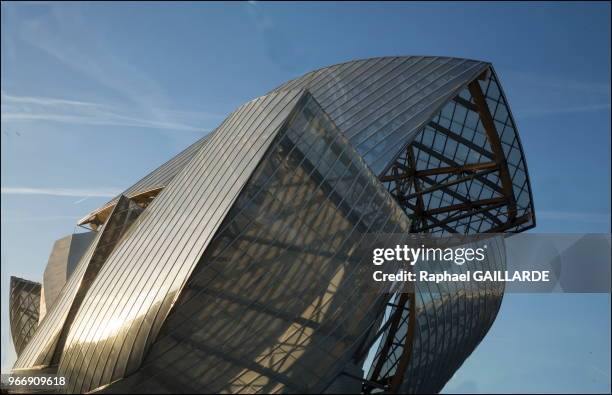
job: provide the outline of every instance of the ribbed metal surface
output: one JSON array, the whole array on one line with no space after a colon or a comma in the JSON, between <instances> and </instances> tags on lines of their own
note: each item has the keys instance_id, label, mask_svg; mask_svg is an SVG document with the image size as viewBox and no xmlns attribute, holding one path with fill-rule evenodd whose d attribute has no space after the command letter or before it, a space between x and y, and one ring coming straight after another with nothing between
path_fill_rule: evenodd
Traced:
<instances>
[{"instance_id":1,"label":"ribbed metal surface","mask_svg":"<svg viewBox=\"0 0 612 395\"><path fill-rule=\"evenodd\" d=\"M201 148L203 148L214 131L209 134L201 138L171 159L167 162L163 164L152 172L122 193L124 195L128 197L139 194L144 191L160 187L166 186L186 165Z\"/></svg>"},{"instance_id":2,"label":"ribbed metal surface","mask_svg":"<svg viewBox=\"0 0 612 395\"><path fill-rule=\"evenodd\" d=\"M210 240L280 127L284 123L302 95L302 91L285 91L254 100L242 106L226 119L208 142L145 211L130 237L113 251L87 294L70 330L58 374L66 376L70 384L70 391L85 392L132 373L140 366L144 353L155 338L168 312Z\"/></svg>"},{"instance_id":3,"label":"ribbed metal surface","mask_svg":"<svg viewBox=\"0 0 612 395\"><path fill-rule=\"evenodd\" d=\"M504 290L503 283L491 284L471 282L453 284L449 282L438 283L417 281L416 286L416 300L414 312L405 310L397 332L393 334L392 346L386 354L381 354L382 346L377 349L372 366L376 365L379 359L384 359L380 377L390 377L396 374L406 341L406 336L410 335L408 320L410 314L415 314L414 336L408 341L412 348L398 393L438 393L485 336L493 323L501 306ZM487 240L488 253L485 260L478 262L471 262L469 269L461 265L456 265L444 269L451 273L462 274L468 271L497 271L506 269L504 244L500 237L493 237ZM367 377L371 378L373 369L371 367ZM381 344L387 339L387 331Z\"/></svg>"},{"instance_id":4,"label":"ribbed metal surface","mask_svg":"<svg viewBox=\"0 0 612 395\"><path fill-rule=\"evenodd\" d=\"M407 232L410 225L405 215L348 142L311 97L298 107L291 121L279 134L230 211L195 269L140 370L134 375L110 387L109 391L237 393L320 392L342 371L376 318L382 295L378 294L367 270L370 257L360 252L365 237L381 233Z\"/></svg>"},{"instance_id":5,"label":"ribbed metal surface","mask_svg":"<svg viewBox=\"0 0 612 395\"><path fill-rule=\"evenodd\" d=\"M519 232L535 226L535 219L527 170L518 134L507 103L494 73L488 72L473 83L479 84L500 140L500 149L504 155L503 165L507 167L511 182L509 190L512 195L512 205L505 195L498 164L491 170L479 172L440 173L419 178L418 174L444 167L460 167L489 163L496 158L470 90L466 87L434 116L411 143L395 169L401 172L387 172L389 190L414 220L413 231L440 234L475 234L487 232ZM431 393L440 391L452 375L462 364L484 337L493 323L502 301L504 287L492 287L480 289L469 289L461 282L453 288L419 284L415 309L416 321L411 355L400 391L407 393ZM400 306L404 310L401 323L386 354L381 356L382 347L379 347L374 366L379 359L385 360L380 376L387 377L396 373L399 357L403 352L409 325L407 306ZM503 253L493 254L495 249L489 248L491 260L481 265L473 266L472 270L504 270ZM486 200L498 201L494 204L477 206L473 209L446 209ZM397 177L402 173L416 175L408 178ZM517 219L524 218L520 222L511 220L511 211ZM417 192L428 189L433 191L422 195ZM446 184L450 186L435 189ZM429 212L438 214L422 215Z\"/></svg>"},{"instance_id":6,"label":"ribbed metal surface","mask_svg":"<svg viewBox=\"0 0 612 395\"><path fill-rule=\"evenodd\" d=\"M41 285L42 284L12 276L10 282L9 310L11 334L17 355L20 355L34 334L37 329L40 299Z\"/></svg>"},{"instance_id":7,"label":"ribbed metal surface","mask_svg":"<svg viewBox=\"0 0 612 395\"><path fill-rule=\"evenodd\" d=\"M65 284L88 247L95 236L95 232L84 232L86 233L72 234L57 240L54 244L43 274L41 308L39 320L43 319L47 311L51 309Z\"/></svg>"},{"instance_id":8,"label":"ribbed metal surface","mask_svg":"<svg viewBox=\"0 0 612 395\"><path fill-rule=\"evenodd\" d=\"M354 61L340 64L312 72L284 84L276 90L303 88L307 88L376 174L381 174L398 153L401 148L409 143L425 124L442 106L488 67L488 63L464 59L441 57L413 57L385 57Z\"/></svg>"},{"instance_id":9,"label":"ribbed metal surface","mask_svg":"<svg viewBox=\"0 0 612 395\"><path fill-rule=\"evenodd\" d=\"M401 389L404 393L428 393L439 392L482 340L492 325L501 306L504 290L503 285L484 286L467 288L461 284L455 288L427 289L421 283L418 294L417 323L413 342L414 347ZM530 221L507 229L510 233L521 231L535 226L535 217L527 168L518 133L507 102L495 74L490 72L487 77L479 82L498 132L511 179L513 196L516 203L516 217L530 216ZM484 141L481 121L472 134L470 128L460 118L456 103L449 103L434 120L451 128L461 127L463 137L473 142ZM489 250L488 259L470 269L488 271L506 270L503 244L498 240L488 242ZM491 174L486 180L487 184L474 180L467 189L470 200L494 197L497 192L492 191L489 185L500 184L499 178ZM496 223L490 224L485 220L472 220L450 224L461 233L472 234L479 233L495 228ZM454 161L473 162L475 157L481 160L481 156L472 151L464 157L456 153L461 150L454 149ZM508 207L502 206L495 210L492 217L503 224L508 218ZM423 145L441 153L449 150L449 145L431 141ZM450 204L457 203L453 197L441 196L440 200ZM469 93L465 91L464 96L469 99ZM428 125L425 130L432 132Z\"/></svg>"},{"instance_id":10,"label":"ribbed metal surface","mask_svg":"<svg viewBox=\"0 0 612 395\"><path fill-rule=\"evenodd\" d=\"M439 57L385 57L342 63L306 74L235 110L218 128L124 192L128 197L164 187L117 245L113 244L99 259L97 277L88 279L85 291L79 287L100 241L100 232L60 295L58 301L16 364L17 369L60 362L58 374L68 378L70 392L84 392L103 388L107 391L190 392L323 392L349 363L358 344L370 336L382 319L385 301L365 291L370 282L358 283L353 263L365 257L353 255L363 233L409 232L408 210L393 199L377 177L384 176L410 144L418 143L461 165L474 164L468 157L461 158L424 137L434 117L440 123L442 114L459 93L491 67L487 62ZM503 290L431 289L419 285L413 315L417 327L408 340L413 348L400 390L409 392L438 391L484 336L498 312ZM504 158L513 174L509 188L526 216L534 212L525 159L509 109L495 77L487 71L486 103L500 134ZM383 358L385 375L394 374L395 356L403 350L397 346ZM481 226L457 221L452 229L466 234ZM408 333L405 319L392 339L404 344ZM433 200L453 206L458 189ZM462 139L465 122L447 128ZM465 198L468 202L483 195L484 187ZM115 199L104 207L111 207L119 201ZM498 182L483 179L482 185ZM489 85L498 91L489 95Z\"/></svg>"},{"instance_id":11,"label":"ribbed metal surface","mask_svg":"<svg viewBox=\"0 0 612 395\"><path fill-rule=\"evenodd\" d=\"M41 300L39 320L42 320L47 313L53 306L62 288L67 280L68 260L71 238L71 234L60 239L56 240L53 246L46 266L43 274L42 289L42 296Z\"/></svg>"},{"instance_id":12,"label":"ribbed metal surface","mask_svg":"<svg viewBox=\"0 0 612 395\"><path fill-rule=\"evenodd\" d=\"M488 63L457 58L405 56L401 57L384 57L353 61L316 70L283 84L273 91L306 88L363 157L375 174L379 175L398 153L402 145L406 145L439 108L462 88L488 67ZM206 136L124 192L127 197L147 190L166 185L188 161L195 151L206 143Z\"/></svg>"},{"instance_id":13,"label":"ribbed metal surface","mask_svg":"<svg viewBox=\"0 0 612 395\"><path fill-rule=\"evenodd\" d=\"M491 327L501 306L504 290L503 283L465 287L465 283L456 286L422 283L417 284L417 295L416 324L411 357L399 393L438 393L478 345ZM503 242L497 241L488 241L488 252L486 260L471 266L470 270L494 271L506 269ZM456 273L465 273L466 269L458 265Z\"/></svg>"},{"instance_id":14,"label":"ribbed metal surface","mask_svg":"<svg viewBox=\"0 0 612 395\"><path fill-rule=\"evenodd\" d=\"M57 301L42 320L31 342L15 363L15 369L26 369L39 366L47 366L57 363L62 354L66 333L70 326L82 299L87 293L98 272L109 254L138 215L141 209L128 199L122 196L113 210L106 224L96 233L93 241L58 296Z\"/></svg>"}]
</instances>

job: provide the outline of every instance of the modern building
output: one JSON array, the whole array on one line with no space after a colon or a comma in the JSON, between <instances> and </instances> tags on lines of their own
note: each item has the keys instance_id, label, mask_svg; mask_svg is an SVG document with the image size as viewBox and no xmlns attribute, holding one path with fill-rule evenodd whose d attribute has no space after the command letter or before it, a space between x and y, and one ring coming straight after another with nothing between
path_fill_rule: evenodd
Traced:
<instances>
[{"instance_id":1,"label":"modern building","mask_svg":"<svg viewBox=\"0 0 612 395\"><path fill-rule=\"evenodd\" d=\"M11 298L11 320L18 357L13 372L22 374L53 373L67 377L66 391L181 393L188 392L274 393L279 392L438 392L486 335L500 307L504 287L435 289L420 283L409 293L385 294L370 292L375 285L359 274L372 259L358 248L366 236L409 233L464 234L521 232L536 225L526 162L513 117L493 67L487 62L445 57L408 56L374 58L333 65L303 75L237 108L213 131L127 189L124 193L78 221L91 232L72 236L60 252L56 243L41 291L26 291L46 307L39 323L18 298ZM22 287L16 279L11 294Z\"/></svg>"}]
</instances>

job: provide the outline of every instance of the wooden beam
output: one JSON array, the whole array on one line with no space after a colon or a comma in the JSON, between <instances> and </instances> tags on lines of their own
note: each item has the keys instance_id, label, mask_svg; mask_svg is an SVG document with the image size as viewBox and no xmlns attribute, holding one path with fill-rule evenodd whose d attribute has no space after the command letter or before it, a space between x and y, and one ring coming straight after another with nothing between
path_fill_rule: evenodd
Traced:
<instances>
[{"instance_id":1,"label":"wooden beam","mask_svg":"<svg viewBox=\"0 0 612 395\"><path fill-rule=\"evenodd\" d=\"M388 355L387 355L391 347L401 320L404 305L409 301L409 294L405 293L400 294L400 295L396 310L390 318L391 324L384 343L378 355L378 358L372 374L370 380L376 381L380 381L379 375L380 375L382 368L387 360ZM409 313L413 313L411 310Z\"/></svg>"},{"instance_id":2,"label":"wooden beam","mask_svg":"<svg viewBox=\"0 0 612 395\"><path fill-rule=\"evenodd\" d=\"M442 167L430 169L416 171L415 176L419 177L424 176L428 176L442 174L467 173L473 173L481 170L494 169L498 166L495 162L483 162L481 163L475 163L467 164L460 166L456 166Z\"/></svg>"},{"instance_id":3,"label":"wooden beam","mask_svg":"<svg viewBox=\"0 0 612 395\"><path fill-rule=\"evenodd\" d=\"M461 215L455 215L451 216L439 221L445 224L451 223L474 215L489 211L496 208L506 205L505 199L503 202L498 203L485 206L473 211L469 211ZM425 231L436 226L430 226L419 230L420 231Z\"/></svg>"},{"instance_id":4,"label":"wooden beam","mask_svg":"<svg viewBox=\"0 0 612 395\"><path fill-rule=\"evenodd\" d=\"M498 197L496 198L485 199L479 200L466 202L452 205L439 207L434 209L424 211L424 214L430 216L448 212L469 210L487 205L491 205L506 202L505 197Z\"/></svg>"},{"instance_id":5,"label":"wooden beam","mask_svg":"<svg viewBox=\"0 0 612 395\"><path fill-rule=\"evenodd\" d=\"M409 298L409 315L407 331L401 355L395 372L390 381L390 387L389 389L390 393L398 393L399 390L404 378L410 359L412 352L414 340L414 332L416 324L416 310L415 295L410 293Z\"/></svg>"},{"instance_id":6,"label":"wooden beam","mask_svg":"<svg viewBox=\"0 0 612 395\"><path fill-rule=\"evenodd\" d=\"M402 174L383 176L379 178L381 182L395 181L409 178L413 176L417 177L444 174L465 173L469 173L481 170L496 168L498 164L495 162L484 162L480 163L475 163L458 166L451 166L420 170L416 170L411 169Z\"/></svg>"},{"instance_id":7,"label":"wooden beam","mask_svg":"<svg viewBox=\"0 0 612 395\"><path fill-rule=\"evenodd\" d=\"M443 192L457 199L462 202L471 202L468 198L450 189L442 188ZM501 225L502 223L498 218L487 211L482 214L486 216L492 221L497 224ZM421 179L430 185L436 185L436 182L432 179L428 177L422 177Z\"/></svg>"},{"instance_id":8,"label":"wooden beam","mask_svg":"<svg viewBox=\"0 0 612 395\"><path fill-rule=\"evenodd\" d=\"M412 180L415 192L418 194L416 198L417 202L417 210L415 213L419 220L423 225L427 226L427 220L422 214L425 208L421 186L419 180L415 177L413 177ZM410 144L407 148L407 157L411 168L416 168L416 162L414 156L413 150ZM412 222L411 227L413 229L417 227L417 224L413 223Z\"/></svg>"},{"instance_id":9,"label":"wooden beam","mask_svg":"<svg viewBox=\"0 0 612 395\"><path fill-rule=\"evenodd\" d=\"M440 227L446 230L447 232L452 233L458 233L456 230L443 223L435 217L434 216L430 216L429 218L428 216L428 221L430 221ZM407 202L403 204L405 205L416 213L417 212L417 208L411 204ZM418 229L413 229L414 232L418 231Z\"/></svg>"},{"instance_id":10,"label":"wooden beam","mask_svg":"<svg viewBox=\"0 0 612 395\"><path fill-rule=\"evenodd\" d=\"M409 200L418 196L419 195L427 194L436 191L440 189L445 188L471 180L492 173L497 170L493 169L486 170L461 177L442 183L436 183L430 187L414 193L403 198Z\"/></svg>"},{"instance_id":11,"label":"wooden beam","mask_svg":"<svg viewBox=\"0 0 612 395\"><path fill-rule=\"evenodd\" d=\"M107 218L112 212L117 202L113 203L105 206L89 214L85 217L78 221L77 225L81 226L89 224L94 231L101 225L105 223ZM165 187L156 187L133 195L127 196L139 204L149 203L148 201L158 195Z\"/></svg>"},{"instance_id":12,"label":"wooden beam","mask_svg":"<svg viewBox=\"0 0 612 395\"><path fill-rule=\"evenodd\" d=\"M474 112L478 112L478 109L475 104L459 96L455 96L453 99L455 102L468 109Z\"/></svg>"},{"instance_id":13,"label":"wooden beam","mask_svg":"<svg viewBox=\"0 0 612 395\"><path fill-rule=\"evenodd\" d=\"M446 163L451 166L461 166L460 164L449 158L420 143L414 142L413 145L420 150L432 156L433 156L441 161ZM497 192L502 193L502 189L500 186L486 178L477 176L476 179L483 184L487 186L491 189ZM480 174L485 175L491 173L491 170L485 170ZM496 168L492 170L497 170Z\"/></svg>"},{"instance_id":14,"label":"wooden beam","mask_svg":"<svg viewBox=\"0 0 612 395\"><path fill-rule=\"evenodd\" d=\"M439 124L431 121L427 124L437 131L443 134L461 144L493 160L495 159L495 154L476 144L462 136Z\"/></svg>"},{"instance_id":15,"label":"wooden beam","mask_svg":"<svg viewBox=\"0 0 612 395\"><path fill-rule=\"evenodd\" d=\"M507 199L509 204L508 215L511 223L515 219L517 210L515 197L513 191L512 182L499 136L485 98L480 86L479 82L475 80L468 84L468 88L477 106L481 121L486 133L491 148L495 156L495 160L499 166L500 180L501 180L503 192Z\"/></svg>"}]
</instances>

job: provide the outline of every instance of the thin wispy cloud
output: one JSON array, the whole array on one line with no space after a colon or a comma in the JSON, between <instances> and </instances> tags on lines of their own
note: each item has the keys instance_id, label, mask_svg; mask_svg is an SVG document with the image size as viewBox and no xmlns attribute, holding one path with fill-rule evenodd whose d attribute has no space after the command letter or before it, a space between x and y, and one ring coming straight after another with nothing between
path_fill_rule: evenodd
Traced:
<instances>
[{"instance_id":1,"label":"thin wispy cloud","mask_svg":"<svg viewBox=\"0 0 612 395\"><path fill-rule=\"evenodd\" d=\"M519 109L517 112L519 118L539 116L561 114L581 113L586 112L593 112L609 110L611 109L610 103L603 103L599 104L582 105L563 107L539 108L531 108Z\"/></svg>"},{"instance_id":2,"label":"thin wispy cloud","mask_svg":"<svg viewBox=\"0 0 612 395\"><path fill-rule=\"evenodd\" d=\"M597 366L593 364L590 365L591 369L596 372L609 381L611 377L609 372L605 371Z\"/></svg>"},{"instance_id":3,"label":"thin wispy cloud","mask_svg":"<svg viewBox=\"0 0 612 395\"><path fill-rule=\"evenodd\" d=\"M23 21L11 39L25 43L61 62L70 73L77 73L102 87L94 100L89 99L85 101L62 98L16 96L14 92L3 92L2 115L3 121L48 121L77 124L138 127L180 131L207 132L212 126L211 119L215 124L224 117L204 112L171 110L175 105L168 100L162 86L144 70L131 63L125 55L120 56L107 42L105 31L99 31L87 24L78 7L51 6L46 8L46 12Z\"/></svg>"},{"instance_id":4,"label":"thin wispy cloud","mask_svg":"<svg viewBox=\"0 0 612 395\"><path fill-rule=\"evenodd\" d=\"M19 2L15 2L11 3L12 8L13 7L18 7L37 6L43 6L50 5L53 3L50 1L21 1Z\"/></svg>"},{"instance_id":5,"label":"thin wispy cloud","mask_svg":"<svg viewBox=\"0 0 612 395\"><path fill-rule=\"evenodd\" d=\"M19 38L30 45L55 58L71 69L91 78L102 85L145 109L166 104L162 89L156 81L150 78L141 70L128 63L125 57L120 57L107 45L104 36L87 24L83 19L80 10L74 7L57 6L48 8L48 12L38 17L25 20L20 27Z\"/></svg>"},{"instance_id":6,"label":"thin wispy cloud","mask_svg":"<svg viewBox=\"0 0 612 395\"><path fill-rule=\"evenodd\" d=\"M68 220L72 221L76 221L81 218L79 216L57 215L55 216L38 216L16 217L11 217L3 216L1 219L2 222L7 223L13 223L34 222L42 222L63 221Z\"/></svg>"},{"instance_id":7,"label":"thin wispy cloud","mask_svg":"<svg viewBox=\"0 0 612 395\"><path fill-rule=\"evenodd\" d=\"M176 131L203 131L202 129L185 123L156 121L130 115L117 108L102 104L90 102L55 98L22 96L12 95L1 92L1 116L3 122L16 121L48 121L75 124L118 126L161 129L166 129ZM196 114L191 116L195 118Z\"/></svg>"},{"instance_id":8,"label":"thin wispy cloud","mask_svg":"<svg viewBox=\"0 0 612 395\"><path fill-rule=\"evenodd\" d=\"M587 212L565 211L542 210L536 212L536 219L543 219L555 221L572 221L590 223L610 223L610 213L597 213Z\"/></svg>"},{"instance_id":9,"label":"thin wispy cloud","mask_svg":"<svg viewBox=\"0 0 612 395\"><path fill-rule=\"evenodd\" d=\"M90 198L91 197L97 197L112 198L121 193L121 190L117 188L48 188L26 187L3 187L0 188L2 195L41 195L54 196Z\"/></svg>"},{"instance_id":10,"label":"thin wispy cloud","mask_svg":"<svg viewBox=\"0 0 612 395\"><path fill-rule=\"evenodd\" d=\"M525 83L536 88L546 88L556 90L566 90L583 93L591 95L603 95L609 98L611 93L609 82L605 81L595 82L596 81L577 80L567 76L550 75L546 75L527 72L515 71L504 71L504 79L511 79L513 83Z\"/></svg>"},{"instance_id":11,"label":"thin wispy cloud","mask_svg":"<svg viewBox=\"0 0 612 395\"><path fill-rule=\"evenodd\" d=\"M79 204L89 199L92 196L86 196L84 197L79 199L74 202L74 204Z\"/></svg>"},{"instance_id":12,"label":"thin wispy cloud","mask_svg":"<svg viewBox=\"0 0 612 395\"><path fill-rule=\"evenodd\" d=\"M610 111L611 106L609 81L596 81L576 80L566 76L544 75L538 75L530 73L509 71L504 73L504 79L509 81L508 86L512 86L517 100L509 100L520 104L513 106L513 113L519 118L530 118L542 116Z\"/></svg>"}]
</instances>

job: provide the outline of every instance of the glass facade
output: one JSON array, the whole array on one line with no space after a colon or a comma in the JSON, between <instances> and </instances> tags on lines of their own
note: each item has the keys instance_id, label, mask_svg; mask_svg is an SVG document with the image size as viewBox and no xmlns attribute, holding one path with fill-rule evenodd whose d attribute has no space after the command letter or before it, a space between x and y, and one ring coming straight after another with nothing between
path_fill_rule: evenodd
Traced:
<instances>
[{"instance_id":1,"label":"glass facade","mask_svg":"<svg viewBox=\"0 0 612 395\"><path fill-rule=\"evenodd\" d=\"M356 256L355 252L366 234L407 232L409 222L362 160L310 96L297 111L290 123L279 133L203 255L138 374L118 386L124 391L167 391L263 393L322 391L340 373L378 313L381 296L372 290L374 284L361 273L369 262L369 256Z\"/></svg>"},{"instance_id":2,"label":"glass facade","mask_svg":"<svg viewBox=\"0 0 612 395\"><path fill-rule=\"evenodd\" d=\"M530 187L519 138L503 94L493 71L489 69L482 77L471 82L435 114L416 137L400 154L381 180L412 221L411 232L445 235L457 233L470 234L493 232L520 232L535 226ZM503 297L503 288L470 290L460 287L453 289L437 286L432 289L418 282L416 297L399 303L400 299L397 294L389 304L387 315L401 317L394 334L385 332L369 374L370 379L382 382L395 375L403 351L410 347L410 357L401 387L395 389L410 393L438 392L482 339L494 321ZM504 270L503 251L499 251L491 261L484 262L474 270ZM498 139L491 138L483 120L486 115L491 116ZM478 95L479 90L486 101L487 110L482 111L472 94ZM508 170L511 188L504 189L502 167ZM391 347L383 348L388 336L392 336ZM493 149L492 145L498 143L501 151ZM414 310L414 324L409 323ZM378 367L378 360L386 361ZM411 335L414 340L406 341ZM503 152L501 159L497 152ZM367 387L374 392L375 387Z\"/></svg>"},{"instance_id":3,"label":"glass facade","mask_svg":"<svg viewBox=\"0 0 612 395\"><path fill-rule=\"evenodd\" d=\"M129 231L129 236L112 251L84 299L67 336L64 354L59 364L58 373L68 378L70 392L85 392L103 386L137 371L184 285L213 236L280 128L286 123L302 96L301 90L270 95L254 100L242 106L226 119L204 147L196 153L193 159L152 202Z\"/></svg>"},{"instance_id":4,"label":"glass facade","mask_svg":"<svg viewBox=\"0 0 612 395\"><path fill-rule=\"evenodd\" d=\"M78 310L83 299L111 251L112 251L130 226L142 211L140 207L127 198L121 197L116 204L110 217L100 230L79 262L74 272L59 294L57 302L45 317L41 321L38 329L32 341L15 363L15 369L25 369L41 366L57 365L63 353L66 337L75 315Z\"/></svg>"},{"instance_id":5,"label":"glass facade","mask_svg":"<svg viewBox=\"0 0 612 395\"><path fill-rule=\"evenodd\" d=\"M39 322L45 317L47 309L46 306L50 306L54 305L62 289L74 271L78 263L91 243L95 236L95 232L74 233L57 240L54 244L43 274L40 307Z\"/></svg>"},{"instance_id":6,"label":"glass facade","mask_svg":"<svg viewBox=\"0 0 612 395\"><path fill-rule=\"evenodd\" d=\"M405 351L409 347L409 354L402 375L403 379L396 391L402 393L438 393L465 360L471 351L478 345L493 323L501 304L504 290L503 283L488 284L472 282L444 283L417 282L414 299L403 300L401 295L395 294L387 305L385 320L389 320L397 313L400 318L395 331L385 331L368 374L368 378L383 382L396 374ZM487 240L488 253L484 262L471 262L469 270L495 271L505 269L505 253L503 241L498 235ZM467 267L456 265L449 267L445 265L444 270L453 273L466 273ZM377 388L366 385L366 392L377 392ZM388 339L391 345L387 350L383 346ZM376 371L379 361L381 367Z\"/></svg>"},{"instance_id":7,"label":"glass facade","mask_svg":"<svg viewBox=\"0 0 612 395\"><path fill-rule=\"evenodd\" d=\"M39 308L41 293L41 284L11 276L10 285L10 295L9 299L10 311L10 322L11 334L16 353L20 355L35 333L38 324Z\"/></svg>"},{"instance_id":8,"label":"glass facade","mask_svg":"<svg viewBox=\"0 0 612 395\"><path fill-rule=\"evenodd\" d=\"M93 229L96 236L38 326L25 331L31 337L15 364L14 372L43 368L67 378L69 392L226 392L230 393L323 392L348 377L358 384L347 392L438 392L487 333L500 307L504 288L418 285L404 294L381 294L370 277L371 255L364 246L367 236L411 233L458 234L518 232L536 226L527 169L514 121L494 71L489 63L466 59L415 56L375 58L344 63L313 71L239 107L210 134L197 142L78 223ZM502 269L501 246L482 265L482 269Z\"/></svg>"},{"instance_id":9,"label":"glass facade","mask_svg":"<svg viewBox=\"0 0 612 395\"><path fill-rule=\"evenodd\" d=\"M466 87L434 116L411 143L406 147L381 179L412 220L414 232L443 234L452 233L472 234L490 232L517 232L527 230L535 225L530 187L519 138L507 105L495 75L489 71L486 78L475 80L471 84L477 84L485 99L491 118L494 122L494 132L498 137L498 144L503 156L497 154L488 135L481 113L470 92L473 88ZM508 189L504 184L502 168L508 173Z\"/></svg>"}]
</instances>

